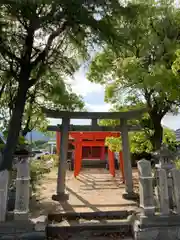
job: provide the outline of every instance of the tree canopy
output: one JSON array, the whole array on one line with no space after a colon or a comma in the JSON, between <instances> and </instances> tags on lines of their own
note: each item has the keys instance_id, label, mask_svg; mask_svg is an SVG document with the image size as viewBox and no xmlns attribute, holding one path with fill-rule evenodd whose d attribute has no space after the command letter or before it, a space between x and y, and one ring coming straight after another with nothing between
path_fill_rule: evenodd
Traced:
<instances>
[{"instance_id":1,"label":"tree canopy","mask_svg":"<svg viewBox=\"0 0 180 240\"><path fill-rule=\"evenodd\" d=\"M13 97L13 105L9 123L8 124L8 136L0 168L1 170L10 169L12 165L12 158L17 142L23 119L24 110L28 107L27 100L36 87L38 90L43 92L47 85L52 86L56 85L55 78L51 79L51 73L58 73L59 77L58 86L63 89L64 82L68 75L70 77L79 66L88 56L88 52L92 50L94 46L105 41L114 45L121 40L116 34L116 30L110 20L113 15L119 15L127 14L131 17L132 13L138 10L133 6L120 6L119 0L107 0L97 1L91 0L87 1L81 0L63 0L50 2L42 1L34 1L29 3L29 1L9 1L5 4L0 4L0 59L1 91L9 84L15 89ZM70 94L69 103L74 101L75 95ZM68 99L65 96L63 101ZM49 74L49 78L45 77Z\"/></svg>"},{"instance_id":2,"label":"tree canopy","mask_svg":"<svg viewBox=\"0 0 180 240\"><path fill-rule=\"evenodd\" d=\"M163 137L163 129L161 125L162 118L169 112L176 113L180 103L180 97L179 92L180 80L178 72L179 62L179 57L180 23L180 9L175 6L175 2L171 1L165 3L164 1L148 1L145 3L139 0L138 14L134 17L133 21L125 16L116 16L112 20L117 31L124 41L120 42L116 50L112 49L111 45L107 44L104 47L95 57L91 62L88 77L89 81L100 83L105 85L105 100L112 104L112 111L125 110L142 107L146 107L148 114L145 114L140 121L134 121L143 127L155 151L160 147Z\"/></svg>"},{"instance_id":3,"label":"tree canopy","mask_svg":"<svg viewBox=\"0 0 180 240\"><path fill-rule=\"evenodd\" d=\"M26 134L34 129L45 132L48 124L48 120L42 110L45 107L53 109L73 111L83 109L84 105L82 97L72 91L71 87L69 85L66 81L62 81L59 74L56 72L51 71L46 74L44 78L33 87L34 88L29 89L24 112L22 124L22 135L26 137ZM1 128L0 128L2 132L7 131L9 120L11 117L14 106L14 103L18 85L7 84L5 87L3 92L0 98L1 108Z\"/></svg>"},{"instance_id":4,"label":"tree canopy","mask_svg":"<svg viewBox=\"0 0 180 240\"><path fill-rule=\"evenodd\" d=\"M152 153L153 151L153 147L151 143L151 142L147 136L144 131L140 131L142 132L130 132L129 134L130 150L132 154L141 155L139 154L146 153ZM167 145L171 150L175 151L178 145L174 131L171 130L167 128L164 128L163 135L163 143ZM109 149L114 152L120 152L122 149L122 142L121 137L116 138L114 137L110 137L106 138L106 147L107 145Z\"/></svg>"}]
</instances>

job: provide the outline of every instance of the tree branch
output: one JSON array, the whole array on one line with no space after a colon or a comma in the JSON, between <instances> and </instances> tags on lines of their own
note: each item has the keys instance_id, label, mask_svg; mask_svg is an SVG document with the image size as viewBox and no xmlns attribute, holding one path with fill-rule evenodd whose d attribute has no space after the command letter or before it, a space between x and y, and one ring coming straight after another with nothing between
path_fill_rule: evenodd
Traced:
<instances>
[{"instance_id":1,"label":"tree branch","mask_svg":"<svg viewBox=\"0 0 180 240\"><path fill-rule=\"evenodd\" d=\"M161 112L160 115L162 119L171 108L170 106L166 106Z\"/></svg>"},{"instance_id":2,"label":"tree branch","mask_svg":"<svg viewBox=\"0 0 180 240\"><path fill-rule=\"evenodd\" d=\"M145 94L144 95L147 102L147 105L149 109L152 109L151 96L151 95L154 91L152 88L149 92L146 88L145 90Z\"/></svg>"},{"instance_id":3,"label":"tree branch","mask_svg":"<svg viewBox=\"0 0 180 240\"><path fill-rule=\"evenodd\" d=\"M39 117L37 117L35 122L34 123L31 127L31 128L28 129L31 131L35 128L35 127L38 121L39 121Z\"/></svg>"},{"instance_id":4,"label":"tree branch","mask_svg":"<svg viewBox=\"0 0 180 240\"><path fill-rule=\"evenodd\" d=\"M33 104L35 101L37 88L35 86L34 92L31 94L29 103L29 107L30 107L29 111L28 120L27 118L26 124L23 130L22 131L22 135L25 136L26 136L26 134L30 131L31 131L29 126L30 124L31 119L32 115Z\"/></svg>"},{"instance_id":5,"label":"tree branch","mask_svg":"<svg viewBox=\"0 0 180 240\"><path fill-rule=\"evenodd\" d=\"M12 61L12 59L15 60L20 64L21 64L21 59L19 58L14 54L10 51L9 51L7 46L5 46L2 42L0 45L0 51L2 56L5 55L7 55Z\"/></svg>"},{"instance_id":6,"label":"tree branch","mask_svg":"<svg viewBox=\"0 0 180 240\"><path fill-rule=\"evenodd\" d=\"M30 87L34 85L39 79L46 70L46 67L44 63L42 63L39 68L37 72L36 77L29 80L28 85L28 87Z\"/></svg>"},{"instance_id":7,"label":"tree branch","mask_svg":"<svg viewBox=\"0 0 180 240\"><path fill-rule=\"evenodd\" d=\"M30 131L29 126L31 118L31 115L29 115L25 126L23 130L22 131L22 136L26 136L29 131Z\"/></svg>"},{"instance_id":8,"label":"tree branch","mask_svg":"<svg viewBox=\"0 0 180 240\"><path fill-rule=\"evenodd\" d=\"M49 50L51 46L54 39L58 36L65 30L68 25L67 22L64 22L60 27L51 33L49 37L46 45L44 49L31 64L31 68L33 68L39 64L40 62L44 62L46 57L47 57L48 53Z\"/></svg>"},{"instance_id":9,"label":"tree branch","mask_svg":"<svg viewBox=\"0 0 180 240\"><path fill-rule=\"evenodd\" d=\"M1 98L5 88L6 85L5 81L2 85L1 89L0 90L0 98Z\"/></svg>"},{"instance_id":10,"label":"tree branch","mask_svg":"<svg viewBox=\"0 0 180 240\"><path fill-rule=\"evenodd\" d=\"M12 76L13 78L14 76L14 79L18 80L16 79L18 79L17 72L18 72L16 68L16 72L13 68L13 62L9 63L10 65L10 72ZM18 68L18 67L17 66L17 68Z\"/></svg>"}]
</instances>

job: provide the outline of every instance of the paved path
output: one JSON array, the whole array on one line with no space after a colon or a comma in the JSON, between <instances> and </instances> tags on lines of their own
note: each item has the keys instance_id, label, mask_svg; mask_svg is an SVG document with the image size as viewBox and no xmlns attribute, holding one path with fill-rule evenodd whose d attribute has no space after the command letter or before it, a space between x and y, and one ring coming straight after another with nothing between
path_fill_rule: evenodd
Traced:
<instances>
[{"instance_id":1,"label":"paved path","mask_svg":"<svg viewBox=\"0 0 180 240\"><path fill-rule=\"evenodd\" d=\"M133 238L131 237L127 237L122 235L114 234L103 235L97 234L93 234L90 232L81 232L83 233L79 233L71 235L66 235L66 237L64 237L60 236L56 238L52 238L51 240L133 240ZM0 240L45 240L47 239L46 236L45 237L43 233L27 233L29 234L24 234L6 235L0 236Z\"/></svg>"},{"instance_id":2,"label":"paved path","mask_svg":"<svg viewBox=\"0 0 180 240\"><path fill-rule=\"evenodd\" d=\"M84 232L80 233L74 234L67 239L69 240L133 240L133 238L125 236L121 234L114 233L108 234L94 234L90 232Z\"/></svg>"},{"instance_id":3,"label":"paved path","mask_svg":"<svg viewBox=\"0 0 180 240\"><path fill-rule=\"evenodd\" d=\"M78 212L97 211L125 210L132 210L137 208L136 203L132 201L123 200L122 195L124 191L124 184L121 184L122 180L118 170L115 178L112 177L106 169L83 169L78 177L74 179L73 172L67 172L66 182L67 190L69 193L69 200L65 203L61 204L52 200L51 201L51 197L56 191L56 186L57 170L54 170L45 177L40 188L40 194L39 201L33 202L32 200L31 208L33 208L32 216L37 216L40 214L46 214L49 212L61 212L74 211ZM135 184L137 189L137 171L133 171L133 175Z\"/></svg>"}]
</instances>

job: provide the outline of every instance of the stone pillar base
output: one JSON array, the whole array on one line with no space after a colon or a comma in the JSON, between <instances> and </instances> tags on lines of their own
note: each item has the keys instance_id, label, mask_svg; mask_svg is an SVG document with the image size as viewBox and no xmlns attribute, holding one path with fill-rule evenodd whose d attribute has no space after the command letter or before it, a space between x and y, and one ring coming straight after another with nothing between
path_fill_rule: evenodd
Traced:
<instances>
[{"instance_id":1,"label":"stone pillar base","mask_svg":"<svg viewBox=\"0 0 180 240\"><path fill-rule=\"evenodd\" d=\"M174 226L160 227L156 227L150 228L152 227L146 228L141 229L140 224L139 226L139 221L135 221L134 226L134 239L137 240L150 240L154 239L163 240L172 240L177 239L175 240L180 240L180 226Z\"/></svg>"},{"instance_id":2,"label":"stone pillar base","mask_svg":"<svg viewBox=\"0 0 180 240\"><path fill-rule=\"evenodd\" d=\"M137 220L135 220L133 225L134 235L134 239L137 240L150 240L154 239L163 240L173 240L175 239L180 240L180 216L176 215L171 215L163 216L157 215L159 216L143 216L139 215Z\"/></svg>"},{"instance_id":3,"label":"stone pillar base","mask_svg":"<svg viewBox=\"0 0 180 240\"><path fill-rule=\"evenodd\" d=\"M70 200L69 199L69 194L63 193L59 194L56 194L52 195L52 200L61 202L66 201Z\"/></svg>"},{"instance_id":4,"label":"stone pillar base","mask_svg":"<svg viewBox=\"0 0 180 240\"><path fill-rule=\"evenodd\" d=\"M29 220L33 223L35 231L41 232L42 231L46 231L46 227L48 223L48 217L46 215L42 215L36 218L32 218Z\"/></svg>"},{"instance_id":5,"label":"stone pillar base","mask_svg":"<svg viewBox=\"0 0 180 240\"><path fill-rule=\"evenodd\" d=\"M14 220L19 220L17 221L21 220L19 221L24 220L22 221L26 220L27 221L29 217L29 213L27 212L22 212L14 210Z\"/></svg>"},{"instance_id":6,"label":"stone pillar base","mask_svg":"<svg viewBox=\"0 0 180 240\"><path fill-rule=\"evenodd\" d=\"M127 193L129 192L125 192L122 196L124 199L128 200L132 200L136 201L139 200L139 194L137 193L131 192Z\"/></svg>"}]
</instances>

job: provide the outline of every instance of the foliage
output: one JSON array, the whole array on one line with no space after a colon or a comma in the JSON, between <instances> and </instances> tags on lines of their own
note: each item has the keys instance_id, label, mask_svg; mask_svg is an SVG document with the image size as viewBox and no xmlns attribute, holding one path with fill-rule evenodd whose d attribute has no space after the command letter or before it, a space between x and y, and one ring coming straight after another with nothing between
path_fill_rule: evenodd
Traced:
<instances>
[{"instance_id":1,"label":"foliage","mask_svg":"<svg viewBox=\"0 0 180 240\"><path fill-rule=\"evenodd\" d=\"M71 88L67 82L64 76L64 82L58 72L54 73L51 69L42 80L41 85L35 85L34 90L29 91L31 97L27 102L25 108L25 113L22 126L23 130L24 137L26 134L34 129L39 130L42 132L46 132L47 127L49 122L43 112L43 108L71 111L82 110L84 107L84 103L82 97L75 93L73 93ZM49 84L45 79L50 79ZM43 88L41 87L43 83Z\"/></svg>"},{"instance_id":2,"label":"foliage","mask_svg":"<svg viewBox=\"0 0 180 240\"><path fill-rule=\"evenodd\" d=\"M176 140L176 137L175 132L167 128L164 129L163 138L163 143L167 145L170 150L175 151L176 151L178 146L179 146L179 144Z\"/></svg>"},{"instance_id":3,"label":"foliage","mask_svg":"<svg viewBox=\"0 0 180 240\"><path fill-rule=\"evenodd\" d=\"M77 96L73 94L67 94L68 91L63 92L66 88L65 80L72 76L83 61L89 57L88 51L92 50L96 44L106 41L112 44L121 40L116 36L116 32L109 19L113 15L132 14L131 7L126 8L120 5L118 0L87 1L77 0L62 0L59 2L55 1L46 3L42 1L33 2L21 1L12 1L7 4L0 4L0 10L1 14L0 21L0 65L1 79L0 94L10 92L10 101L3 100L9 105L5 110L3 115L9 115L10 119L8 122L8 134L2 162L1 163L0 170L11 169L12 163L12 158L17 142L21 126L22 120L26 121L23 127L26 127L29 117L27 116L23 119L23 112L30 112L29 116L32 116L32 112L36 108L30 103L28 107L28 102L36 100L42 105L44 98L48 97L50 100L50 95L47 94L50 88L51 96L54 96L52 89L58 89L59 98L63 100L69 107ZM44 105L48 107L52 105L49 102ZM68 102L66 95L70 96ZM40 91L40 96L36 95ZM28 128L33 126L28 124ZM11 112L7 113L10 108Z\"/></svg>"},{"instance_id":4,"label":"foliage","mask_svg":"<svg viewBox=\"0 0 180 240\"><path fill-rule=\"evenodd\" d=\"M153 147L150 141L146 135L145 132L141 131L142 132L131 132L129 133L130 149L131 153L134 154L150 153L153 151ZM175 133L171 130L167 128L164 128L163 141L163 143L167 144L170 149L172 150L176 150L176 147L177 145ZM110 149L111 150L115 152L118 152L122 150L122 142L121 137L119 138L110 137L106 138L106 143L105 143Z\"/></svg>"},{"instance_id":5,"label":"foliage","mask_svg":"<svg viewBox=\"0 0 180 240\"><path fill-rule=\"evenodd\" d=\"M46 78L41 79L41 84L37 84L28 91L28 96L26 102L23 119L22 126L22 135L26 137L27 133L35 129L42 132L46 132L47 127L49 122L43 112L43 108L45 107L53 109L73 111L76 110L80 110L84 108L84 104L82 98L77 94L73 93L69 85L64 81L63 83L59 74L51 72L46 73ZM2 109L5 114L2 114L1 123L0 127L2 131L6 131L9 123L9 119L11 118L14 105L15 98L12 97L12 95L16 94L17 90L18 84L14 84L12 88L12 85L4 87L6 88L0 99L0 104L1 102ZM50 82L46 83L47 78L51 80Z\"/></svg>"},{"instance_id":6,"label":"foliage","mask_svg":"<svg viewBox=\"0 0 180 240\"><path fill-rule=\"evenodd\" d=\"M179 77L180 67L180 50L179 48L176 52L176 57L172 65L172 69L174 74L178 77Z\"/></svg>"},{"instance_id":7,"label":"foliage","mask_svg":"<svg viewBox=\"0 0 180 240\"><path fill-rule=\"evenodd\" d=\"M30 165L30 172L31 182L32 190L35 191L37 190L37 188L45 174L49 172L52 169L50 168L57 167L58 165L58 161L59 159L57 155L44 155L40 157L42 158L37 160L33 159L31 160ZM48 163L48 162L52 160L52 165Z\"/></svg>"},{"instance_id":8,"label":"foliage","mask_svg":"<svg viewBox=\"0 0 180 240\"><path fill-rule=\"evenodd\" d=\"M41 156L41 160L46 161L48 161L52 159L53 161L53 166L56 167L58 166L59 158L59 156L55 154L51 154L49 155L45 155Z\"/></svg>"},{"instance_id":9,"label":"foliage","mask_svg":"<svg viewBox=\"0 0 180 240\"><path fill-rule=\"evenodd\" d=\"M175 161L176 168L179 170L180 170L180 159L179 159Z\"/></svg>"},{"instance_id":10,"label":"foliage","mask_svg":"<svg viewBox=\"0 0 180 240\"><path fill-rule=\"evenodd\" d=\"M30 165L30 183L32 187L32 190L35 192L36 191L38 186L44 175L45 174L49 172L49 170L46 165L46 162L45 161L41 161L31 160Z\"/></svg>"},{"instance_id":11,"label":"foliage","mask_svg":"<svg viewBox=\"0 0 180 240\"><path fill-rule=\"evenodd\" d=\"M24 136L19 136L18 139L17 148L21 148L26 146L26 147L30 145L28 143ZM5 144L3 143L1 144L0 145L0 149L3 149L5 146ZM8 133L4 132L5 133L4 136L6 140L7 135L6 134Z\"/></svg>"},{"instance_id":12,"label":"foliage","mask_svg":"<svg viewBox=\"0 0 180 240\"><path fill-rule=\"evenodd\" d=\"M42 160L37 160L31 159L30 164L30 181L31 187L33 192L36 192L38 187L41 182L42 179L47 172L48 174L51 169L51 168L47 167L48 163L48 160L50 160L50 158L46 158L47 156L46 157L41 159ZM10 179L11 179L10 181L13 187L14 186L15 188L15 182L17 174L17 170L16 167L14 167L11 172ZM52 156L51 157L52 159Z\"/></svg>"},{"instance_id":13,"label":"foliage","mask_svg":"<svg viewBox=\"0 0 180 240\"><path fill-rule=\"evenodd\" d=\"M1 143L3 144L0 144L0 150L2 150L4 148L5 144Z\"/></svg>"},{"instance_id":14,"label":"foliage","mask_svg":"<svg viewBox=\"0 0 180 240\"><path fill-rule=\"evenodd\" d=\"M171 112L176 113L180 103L180 97L179 93L180 79L178 73L179 55L179 43L180 27L179 8L175 6L175 2L155 1L148 1L145 3L139 2L138 14L134 16L134 20L129 19L125 16L116 16L112 20L117 31L124 40L120 42L119 47L115 52L108 43L103 50L95 56L90 66L88 77L89 81L100 83L105 85L105 100L112 104L112 109L116 111L124 109L135 109L143 107L147 108L148 115L146 115L138 122L144 129L152 145L154 150L158 149L161 144L163 136L163 130L160 122L167 112Z\"/></svg>"},{"instance_id":15,"label":"foliage","mask_svg":"<svg viewBox=\"0 0 180 240\"><path fill-rule=\"evenodd\" d=\"M19 145L23 145L27 144L27 143L26 139L22 136L19 136L19 142L18 140Z\"/></svg>"}]
</instances>

